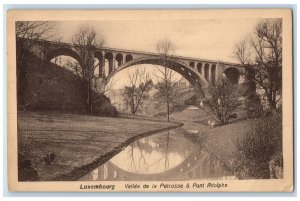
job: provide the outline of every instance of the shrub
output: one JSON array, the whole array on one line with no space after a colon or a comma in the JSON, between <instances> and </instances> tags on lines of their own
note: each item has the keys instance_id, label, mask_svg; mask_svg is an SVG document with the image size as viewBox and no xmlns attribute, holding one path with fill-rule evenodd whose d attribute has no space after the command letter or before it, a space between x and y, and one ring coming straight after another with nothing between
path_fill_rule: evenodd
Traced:
<instances>
[{"instance_id":1,"label":"shrub","mask_svg":"<svg viewBox=\"0 0 300 201\"><path fill-rule=\"evenodd\" d=\"M114 117L118 116L118 112L116 108L112 105L109 98L102 94L100 95L94 94L95 98L93 106L93 115L101 116L105 116Z\"/></svg>"},{"instance_id":2,"label":"shrub","mask_svg":"<svg viewBox=\"0 0 300 201\"><path fill-rule=\"evenodd\" d=\"M260 99L258 95L254 94L250 94L250 95L246 97L245 106L245 108L247 112L247 117L251 119L261 117L261 116L263 113L263 107L262 107Z\"/></svg>"},{"instance_id":3,"label":"shrub","mask_svg":"<svg viewBox=\"0 0 300 201\"><path fill-rule=\"evenodd\" d=\"M276 115L269 117L263 117L254 121L249 131L245 133L244 137L239 137L235 138L234 143L238 150L240 154L241 158L241 165L237 172L237 176L241 178L270 178L269 162L273 159L275 155L280 155L282 152L282 120L281 115Z\"/></svg>"},{"instance_id":4,"label":"shrub","mask_svg":"<svg viewBox=\"0 0 300 201\"><path fill-rule=\"evenodd\" d=\"M222 79L222 80L217 83L217 84L213 86L213 85L209 86L208 91L208 99L204 101L207 106L208 112L214 119L217 123L221 125L229 123L230 117L233 113L238 107L240 103L239 104L238 98L237 87L232 84L230 80L226 79ZM201 108L205 110L203 106Z\"/></svg>"}]
</instances>

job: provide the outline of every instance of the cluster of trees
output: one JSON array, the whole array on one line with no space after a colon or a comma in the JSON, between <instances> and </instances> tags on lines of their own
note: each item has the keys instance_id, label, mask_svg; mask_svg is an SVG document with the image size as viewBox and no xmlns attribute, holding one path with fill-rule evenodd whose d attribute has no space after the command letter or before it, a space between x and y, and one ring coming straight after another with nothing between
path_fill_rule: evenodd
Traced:
<instances>
[{"instance_id":1,"label":"cluster of trees","mask_svg":"<svg viewBox=\"0 0 300 201\"><path fill-rule=\"evenodd\" d=\"M253 84L252 92L255 93L255 88L262 91L261 95L267 100L267 105L270 110L275 113L278 111L277 104L281 101L282 89L282 19L268 19L259 23L256 27L253 34L237 44L233 55L237 58L241 65L245 67L246 71L246 77L247 81ZM248 96L255 97L250 92Z\"/></svg>"},{"instance_id":2,"label":"cluster of trees","mask_svg":"<svg viewBox=\"0 0 300 201\"><path fill-rule=\"evenodd\" d=\"M149 115L165 116L170 121L170 113L175 109L179 107L180 108L184 102L182 96L189 96L192 89L188 86L184 86L180 85L179 81L180 77L176 75L175 71L173 71L167 68L158 66L153 67L156 71L151 73L144 67L137 67L132 71L128 73L129 82L122 88L121 93L122 98L124 103L130 111L131 114L141 114L145 113Z\"/></svg>"},{"instance_id":3,"label":"cluster of trees","mask_svg":"<svg viewBox=\"0 0 300 201\"><path fill-rule=\"evenodd\" d=\"M116 109L110 104L110 101L104 94L110 90L114 83L114 81L112 78L107 84L105 80L102 80L101 87L97 88L97 90L94 89L93 84L95 77L95 68L99 67L100 61L95 62L93 53L93 49L98 48L102 48L105 43L105 40L103 36L98 34L94 29L88 26L80 26L77 30L72 37L72 42L82 59L82 63L83 64L79 65L78 61L74 62L69 61L66 66L68 68L72 70L80 79L84 90L86 103L86 110L88 114L94 114L110 116L115 116L117 113Z\"/></svg>"},{"instance_id":4,"label":"cluster of trees","mask_svg":"<svg viewBox=\"0 0 300 201\"><path fill-rule=\"evenodd\" d=\"M125 103L130 106L130 112L135 115L137 112L139 108L143 103L143 101L149 97L148 91L152 89L153 84L152 79L151 81L149 73L147 73L145 68L136 68L134 72L133 73L129 73L129 85L124 87L122 91L122 95Z\"/></svg>"},{"instance_id":5,"label":"cluster of trees","mask_svg":"<svg viewBox=\"0 0 300 201\"><path fill-rule=\"evenodd\" d=\"M270 113L276 113L279 111L278 104L281 100L282 90L282 19L268 19L260 22L255 28L253 34L236 44L234 52L233 51L234 56L246 70L245 77L246 81L248 84L245 103L246 109L250 118L259 116ZM240 96L236 87L224 76L215 86L210 86L208 90L208 95L202 101L206 103L207 107L201 107L207 109L208 114L220 124L227 124L236 109L239 105L238 96ZM261 103L266 99L264 107Z\"/></svg>"},{"instance_id":6,"label":"cluster of trees","mask_svg":"<svg viewBox=\"0 0 300 201\"><path fill-rule=\"evenodd\" d=\"M252 117L255 116L263 115L265 110L271 111L274 115L261 117L252 125L250 130L245 133L243 137L237 137L234 142L240 154L238 157L241 163L240 167L236 171L238 177L243 179L252 178L283 178L283 172L282 139L282 118L278 104L281 100L282 96L282 19L268 19L259 23L256 27L253 34L237 44L234 53L235 56L246 70L246 79L250 84L249 92L247 97L248 111ZM267 108L262 108L261 100L265 100ZM254 115L252 114L254 110Z\"/></svg>"}]
</instances>

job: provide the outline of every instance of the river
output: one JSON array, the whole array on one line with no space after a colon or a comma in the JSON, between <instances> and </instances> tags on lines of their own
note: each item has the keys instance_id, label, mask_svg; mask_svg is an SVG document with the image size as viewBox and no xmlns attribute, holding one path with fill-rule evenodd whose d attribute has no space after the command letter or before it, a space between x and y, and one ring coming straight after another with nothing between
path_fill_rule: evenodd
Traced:
<instances>
[{"instance_id":1,"label":"river","mask_svg":"<svg viewBox=\"0 0 300 201\"><path fill-rule=\"evenodd\" d=\"M85 181L136 181L140 180L157 181L185 180L208 179L236 179L232 171L231 171L216 157L206 151L197 143L195 143L185 137L184 132L190 132L180 128L144 137L132 143L108 161L88 173L78 180Z\"/></svg>"}]
</instances>

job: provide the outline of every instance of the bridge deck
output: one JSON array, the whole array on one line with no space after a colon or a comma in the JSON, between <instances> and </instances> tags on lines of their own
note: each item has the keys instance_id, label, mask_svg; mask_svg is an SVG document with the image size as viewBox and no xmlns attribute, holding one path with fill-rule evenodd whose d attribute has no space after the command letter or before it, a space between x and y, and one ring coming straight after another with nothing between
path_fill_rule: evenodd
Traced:
<instances>
[{"instance_id":1,"label":"bridge deck","mask_svg":"<svg viewBox=\"0 0 300 201\"><path fill-rule=\"evenodd\" d=\"M137 54L152 56L158 56L159 54L154 52L135 50L125 49L109 47L100 47L102 48L97 48L94 50L99 51L108 51L124 53ZM199 58L184 56L182 56L174 54L175 55L170 55L173 57L177 59L192 61L198 61L212 63L218 63L226 65L235 66L240 66L240 64L235 63L226 61L216 60L207 59L203 58ZM55 46L74 47L75 47L75 45L67 42L60 42L45 40L34 40L37 42L43 43L47 43ZM27 39L25 40L29 40L31 39ZM21 39L22 41L22 38L18 38Z\"/></svg>"}]
</instances>

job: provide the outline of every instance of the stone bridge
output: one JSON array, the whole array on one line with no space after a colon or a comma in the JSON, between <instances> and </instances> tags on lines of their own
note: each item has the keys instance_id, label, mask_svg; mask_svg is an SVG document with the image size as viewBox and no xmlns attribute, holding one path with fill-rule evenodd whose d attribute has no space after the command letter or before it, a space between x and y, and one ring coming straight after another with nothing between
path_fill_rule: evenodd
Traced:
<instances>
[{"instance_id":1,"label":"stone bridge","mask_svg":"<svg viewBox=\"0 0 300 201\"><path fill-rule=\"evenodd\" d=\"M210 60L172 55L173 56L168 56L167 62L164 62L163 66L173 70L182 75L195 88L205 88L210 84L214 85L224 76L230 79L234 84L239 84L244 82L244 77L245 69L237 64L214 60ZM91 57L91 63L97 63L98 67L95 69L99 72L93 72L96 76L95 81L95 85L102 80L109 80L114 75L124 69L136 65L145 64L162 65L159 54L155 53L104 47L102 48L88 47ZM85 65L82 57L80 56L78 47L69 43L57 42L42 40L37 40L32 43L33 45L34 53L45 62L49 62L54 58L60 56L69 56L77 60L81 66ZM17 38L17 40L26 40L28 39L23 39Z\"/></svg>"}]
</instances>

